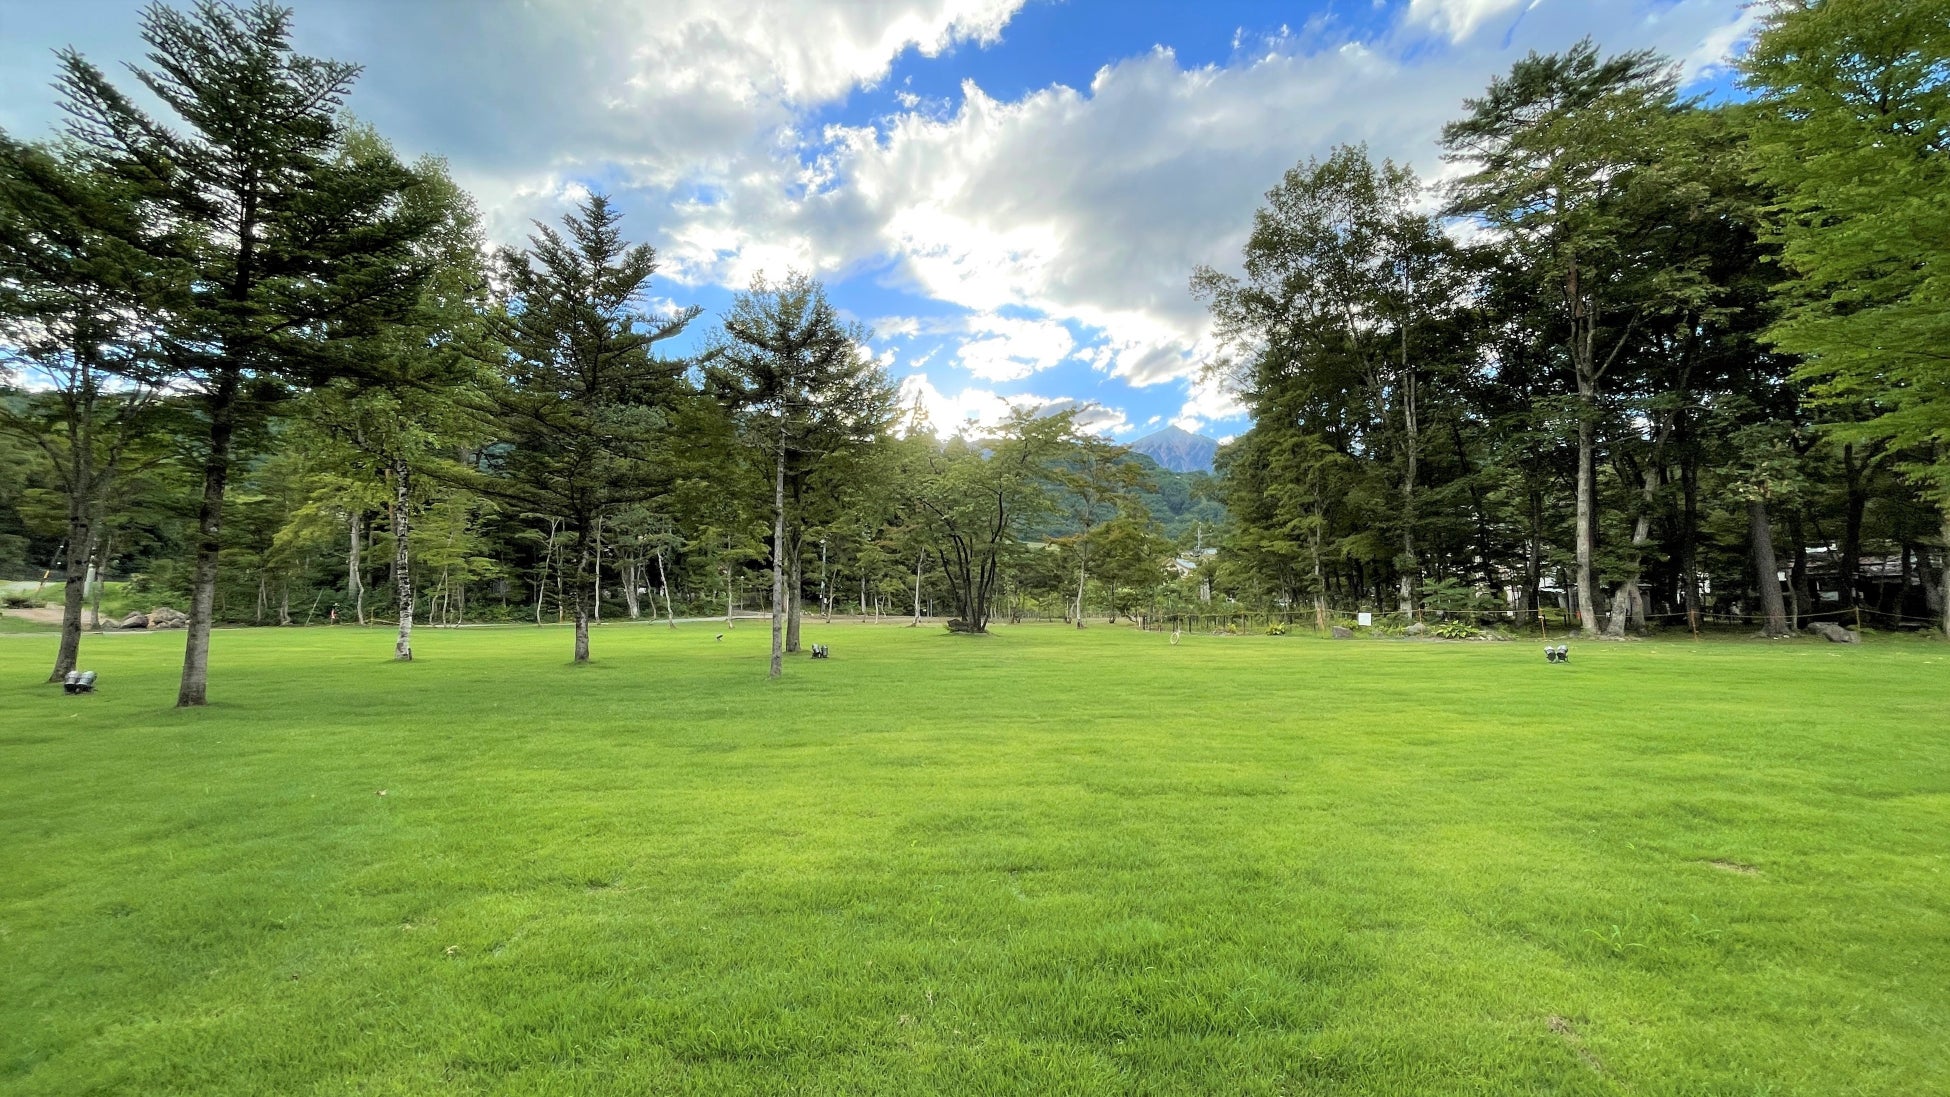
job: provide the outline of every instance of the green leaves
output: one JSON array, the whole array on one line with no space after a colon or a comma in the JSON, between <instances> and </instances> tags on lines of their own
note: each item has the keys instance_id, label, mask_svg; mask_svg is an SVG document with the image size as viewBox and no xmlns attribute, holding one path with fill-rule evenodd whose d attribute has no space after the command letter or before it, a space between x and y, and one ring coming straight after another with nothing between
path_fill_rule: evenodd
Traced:
<instances>
[{"instance_id":1,"label":"green leaves","mask_svg":"<svg viewBox=\"0 0 1950 1097\"><path fill-rule=\"evenodd\" d=\"M1779 288L1787 311L1769 332L1776 345L1805 359L1802 375L1825 400L1868 407L1867 421L1841 428L1850 439L1883 439L1917 453L1907 470L1950 508L1950 265L1950 25L1950 4L1942 0L1798 0L1772 10L1743 68L1756 97L1751 155L1757 171L1780 195L1772 211L1783 266L1792 277Z\"/></svg>"}]
</instances>

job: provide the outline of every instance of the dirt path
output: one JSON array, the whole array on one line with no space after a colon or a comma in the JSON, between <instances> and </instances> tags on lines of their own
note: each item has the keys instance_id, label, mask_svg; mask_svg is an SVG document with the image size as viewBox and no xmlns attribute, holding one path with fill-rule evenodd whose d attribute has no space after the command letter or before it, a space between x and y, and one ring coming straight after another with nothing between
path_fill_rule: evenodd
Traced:
<instances>
[{"instance_id":1,"label":"dirt path","mask_svg":"<svg viewBox=\"0 0 1950 1097\"><path fill-rule=\"evenodd\" d=\"M63 610L59 605L45 605L39 608L29 609L6 608L0 610L0 614L14 619L55 626L61 625Z\"/></svg>"}]
</instances>

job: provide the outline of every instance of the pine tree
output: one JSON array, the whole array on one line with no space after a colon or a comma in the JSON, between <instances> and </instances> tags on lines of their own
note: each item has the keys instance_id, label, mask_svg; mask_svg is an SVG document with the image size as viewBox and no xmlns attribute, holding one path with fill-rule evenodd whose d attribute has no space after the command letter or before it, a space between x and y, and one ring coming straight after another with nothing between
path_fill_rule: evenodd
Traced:
<instances>
[{"instance_id":1,"label":"pine tree","mask_svg":"<svg viewBox=\"0 0 1950 1097\"><path fill-rule=\"evenodd\" d=\"M527 250L503 249L496 265L503 306L490 331L506 354L496 363L506 378L488 397L495 441L480 452L481 475L463 478L474 489L511 501L530 513L560 520L569 540L559 551L573 552L574 662L586 662L598 579L597 539L604 519L621 509L655 500L669 488L661 465L669 447L670 410L689 393L683 378L685 363L655 357L653 344L678 335L699 312L695 307L661 318L643 309L645 290L657 267L655 250L646 244L626 245L619 230L620 216L604 195L592 195L563 219L563 232L538 223Z\"/></svg>"},{"instance_id":2,"label":"pine tree","mask_svg":"<svg viewBox=\"0 0 1950 1097\"><path fill-rule=\"evenodd\" d=\"M298 55L291 45L291 11L262 1L243 7L203 0L187 13L155 4L145 9L140 23L152 68L132 68L139 83L174 116L174 125L153 117L76 52L63 53L61 86L74 140L93 161L135 189L150 219L162 228L142 241L155 265L144 291L157 327L160 355L176 385L193 395L204 425L198 447L202 471L187 640L178 706L206 703L209 640L222 539L224 501L236 444L257 428L289 389L360 373L347 346L410 306L425 275L410 250L430 225L416 205L401 201L418 179L389 155L347 156L339 112L359 70L353 65Z\"/></svg>"},{"instance_id":3,"label":"pine tree","mask_svg":"<svg viewBox=\"0 0 1950 1097\"><path fill-rule=\"evenodd\" d=\"M708 376L715 395L738 416L751 442L769 452L773 462L773 639L770 674L780 677L784 652L796 649L806 486L823 463L836 455L870 445L883 435L892 419L893 394L883 372L863 350L869 333L840 319L817 280L794 272L775 284L760 277L738 297L723 322L723 338L707 352ZM788 495L798 504L788 509Z\"/></svg>"}]
</instances>

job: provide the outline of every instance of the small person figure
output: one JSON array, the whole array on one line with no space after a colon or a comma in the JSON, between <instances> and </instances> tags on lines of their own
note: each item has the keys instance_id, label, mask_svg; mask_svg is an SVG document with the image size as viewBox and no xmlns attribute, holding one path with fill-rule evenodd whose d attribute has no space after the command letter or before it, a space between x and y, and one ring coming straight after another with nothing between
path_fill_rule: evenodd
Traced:
<instances>
[{"instance_id":1,"label":"small person figure","mask_svg":"<svg viewBox=\"0 0 1950 1097\"><path fill-rule=\"evenodd\" d=\"M336 603L330 608L329 615L329 624L335 626L339 621L339 611Z\"/></svg>"},{"instance_id":2,"label":"small person figure","mask_svg":"<svg viewBox=\"0 0 1950 1097\"><path fill-rule=\"evenodd\" d=\"M1181 636L1181 628L1178 624L1174 624L1170 639L1171 646L1175 646L1179 645Z\"/></svg>"}]
</instances>

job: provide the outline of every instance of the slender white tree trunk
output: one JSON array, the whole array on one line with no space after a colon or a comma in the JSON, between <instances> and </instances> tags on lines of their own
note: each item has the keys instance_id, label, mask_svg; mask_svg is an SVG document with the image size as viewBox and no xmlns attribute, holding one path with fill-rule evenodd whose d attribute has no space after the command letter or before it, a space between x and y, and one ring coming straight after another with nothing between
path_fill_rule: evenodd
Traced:
<instances>
[{"instance_id":1,"label":"slender white tree trunk","mask_svg":"<svg viewBox=\"0 0 1950 1097\"><path fill-rule=\"evenodd\" d=\"M347 563L347 593L353 604L357 624L365 625L364 587L362 577L362 535L363 515L355 511L349 518L348 558Z\"/></svg>"},{"instance_id":2,"label":"slender white tree trunk","mask_svg":"<svg viewBox=\"0 0 1950 1097\"><path fill-rule=\"evenodd\" d=\"M112 534L103 532L99 538L100 546L97 551L93 574L94 582L91 613L93 631L99 632L103 631L101 603L108 565L111 558L111 546ZM101 526L98 517L97 526Z\"/></svg>"},{"instance_id":3,"label":"slender white tree trunk","mask_svg":"<svg viewBox=\"0 0 1950 1097\"><path fill-rule=\"evenodd\" d=\"M660 545L656 550L659 578L659 587L662 594L665 606L668 627L675 629L674 614L671 607L670 594ZM652 608L654 614L654 601Z\"/></svg>"},{"instance_id":4,"label":"slender white tree trunk","mask_svg":"<svg viewBox=\"0 0 1950 1097\"><path fill-rule=\"evenodd\" d=\"M781 677L784 634L785 517L784 496L785 463L786 457L784 416L781 412L779 448L777 455L775 479L775 514L773 546L770 678Z\"/></svg>"},{"instance_id":5,"label":"slender white tree trunk","mask_svg":"<svg viewBox=\"0 0 1950 1097\"><path fill-rule=\"evenodd\" d=\"M916 627L920 624L922 612L921 589L923 570L926 557L925 549L917 555L917 563L915 575L915 584L912 627Z\"/></svg>"},{"instance_id":6,"label":"slender white tree trunk","mask_svg":"<svg viewBox=\"0 0 1950 1097\"><path fill-rule=\"evenodd\" d=\"M536 578L535 625L542 625L542 609L550 574L550 570L554 563L554 551L560 520L551 517L549 532L541 574Z\"/></svg>"},{"instance_id":7,"label":"slender white tree trunk","mask_svg":"<svg viewBox=\"0 0 1950 1097\"><path fill-rule=\"evenodd\" d=\"M395 545L394 578L398 628L396 638L395 661L413 661L412 634L414 622L415 599L410 567L410 466L404 458L395 460L393 465L395 497L392 516Z\"/></svg>"},{"instance_id":8,"label":"slender white tree trunk","mask_svg":"<svg viewBox=\"0 0 1950 1097\"><path fill-rule=\"evenodd\" d=\"M1580 630L1586 637L1595 637L1598 633L1596 591L1594 570L1595 468L1595 425L1588 416L1595 413L1595 403L1588 400L1581 409L1581 417L1578 426L1577 486L1575 520L1576 581Z\"/></svg>"}]
</instances>

